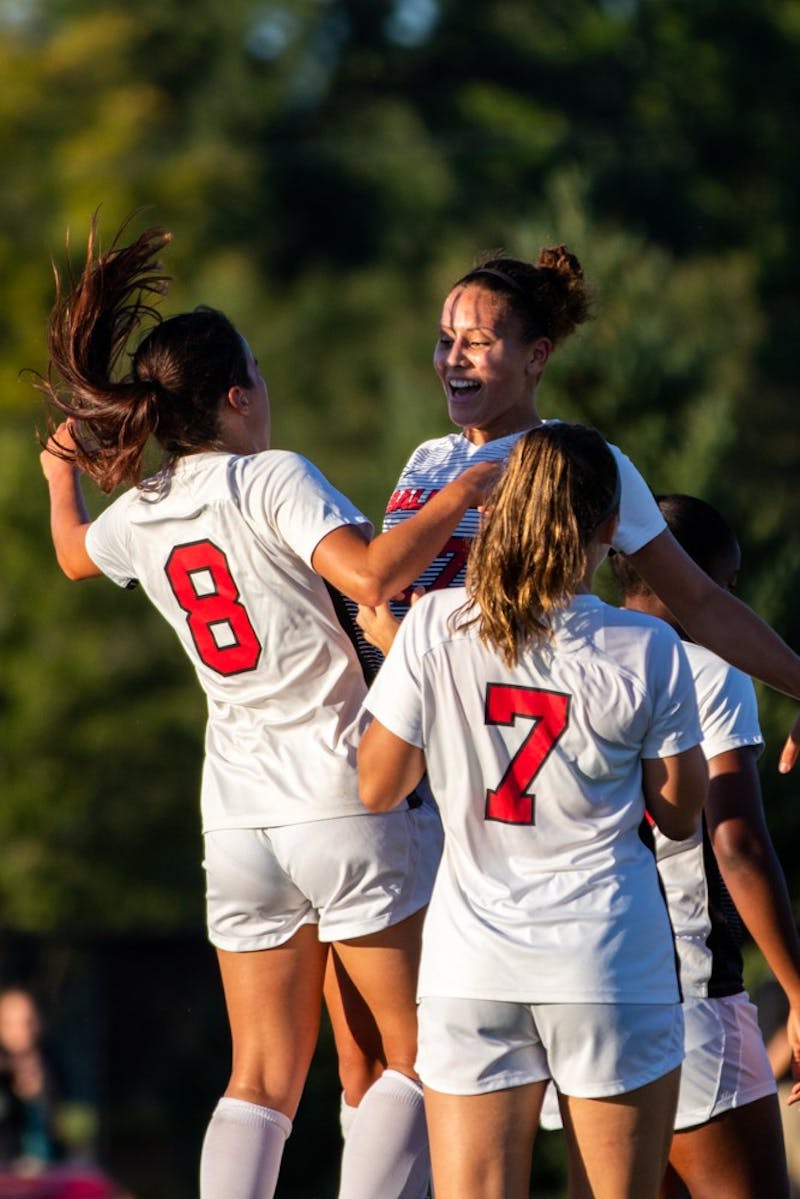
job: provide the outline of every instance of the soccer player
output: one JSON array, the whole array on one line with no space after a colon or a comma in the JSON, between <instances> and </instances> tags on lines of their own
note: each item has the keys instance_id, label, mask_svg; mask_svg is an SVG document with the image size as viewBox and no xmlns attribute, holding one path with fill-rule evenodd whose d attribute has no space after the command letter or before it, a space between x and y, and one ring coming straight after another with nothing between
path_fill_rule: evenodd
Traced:
<instances>
[{"instance_id":1,"label":"soccer player","mask_svg":"<svg viewBox=\"0 0 800 1199\"><path fill-rule=\"evenodd\" d=\"M49 325L50 365L39 386L66 420L50 438L40 460L50 488L52 534L59 564L72 580L104 574L125 588L138 583L176 632L209 699L202 795L209 937L217 949L233 1043L231 1078L208 1126L201 1162L201 1199L270 1199L317 1038L324 972L330 945L378 1029L388 1069L362 1101L343 1155L357 1163L342 1184L342 1199L418 1195L428 1172L422 1096L414 1073L415 1027L414 995L420 927L432 872L423 868L427 811L404 804L396 814L375 819L359 804L355 762L365 684L351 643L337 619L327 583L368 605L386 598L418 575L470 505L478 504L496 467L466 472L405 528L371 539L368 521L307 460L293 453L270 450L270 405L266 386L248 344L222 313L206 307L159 321L152 305L167 287L158 256L170 236L155 229L101 254L93 228L84 272L59 292ZM122 482L135 484L91 522L80 494L81 471L107 492ZM161 470L142 482L144 449L152 435L165 454ZM133 340L129 365L121 360Z\"/></svg>"},{"instance_id":2,"label":"soccer player","mask_svg":"<svg viewBox=\"0 0 800 1199\"><path fill-rule=\"evenodd\" d=\"M445 829L445 848L424 927L420 983L418 1071L424 1083L436 1199L527 1199L533 1142L547 1080L552 1077L562 1092L572 1171L597 1199L655 1199L666 1165L683 1051L682 1022L672 936L652 852L639 837L645 802L665 835L680 839L692 835L707 788L691 675L680 640L665 624L607 606L590 593L593 574L614 540L621 484L615 457L597 432L553 422L518 437L470 555L466 588L427 594L408 613L365 702L374 717L358 748L361 799L376 812L398 805L427 770Z\"/></svg>"},{"instance_id":3,"label":"soccer player","mask_svg":"<svg viewBox=\"0 0 800 1199\"><path fill-rule=\"evenodd\" d=\"M550 357L589 315L591 297L580 262L564 245L542 248L535 264L508 257L488 258L458 280L445 298L433 362L445 393L449 417L460 431L424 442L411 455L389 500L384 528L392 527L422 508L436 491L471 463L505 459L519 434L541 424L537 392ZM629 555L637 572L670 608L693 639L779 691L800 699L800 659L754 612L713 581L682 549L666 526L644 481L625 456L614 450L622 475L622 505L616 548ZM414 584L426 589L463 584L467 550L478 526L478 513L469 510L450 540ZM362 619L377 643L389 645L392 635L366 613ZM785 762L791 764L788 744Z\"/></svg>"},{"instance_id":4,"label":"soccer player","mask_svg":"<svg viewBox=\"0 0 800 1199\"><path fill-rule=\"evenodd\" d=\"M675 1130L662 1198L724 1199L785 1199L789 1190L775 1082L755 1013L744 988L740 947L742 920L784 989L789 1005L788 1035L795 1061L800 1057L800 945L785 880L766 825L756 760L763 746L752 680L688 638L675 617L639 576L627 558L619 555L611 560L625 608L658 616L682 635L694 678L710 784L700 827L692 838L676 844L655 831L658 866L664 884L679 957L684 1004L686 1047ZM678 494L660 497L659 504L673 535L697 564L722 588L734 587L742 555L735 534L717 510L699 498Z\"/></svg>"}]
</instances>

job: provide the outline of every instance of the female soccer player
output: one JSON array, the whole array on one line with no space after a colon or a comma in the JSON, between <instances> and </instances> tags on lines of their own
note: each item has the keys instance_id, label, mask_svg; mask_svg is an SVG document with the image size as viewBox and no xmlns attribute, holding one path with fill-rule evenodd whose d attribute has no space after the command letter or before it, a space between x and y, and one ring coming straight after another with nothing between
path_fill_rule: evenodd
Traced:
<instances>
[{"instance_id":1,"label":"female soccer player","mask_svg":"<svg viewBox=\"0 0 800 1199\"><path fill-rule=\"evenodd\" d=\"M468 464L505 460L519 435L544 423L538 411L538 389L550 357L589 316L591 297L580 262L564 245L543 248L534 264L507 257L488 258L456 282L444 301L433 362L445 393L449 417L460 431L424 442L411 455L388 502L383 528L392 529L413 515ZM622 483L620 517L614 547L629 555L638 572L677 615L696 641L776 688L800 698L800 660L760 618L696 566L670 533L645 481L628 458L612 445ZM369 1059L376 1038L367 1021L354 1024L344 1019L331 978L325 988L344 1072L343 1125L352 1119L358 1097L380 1066ZM477 531L480 515L474 509L467 512L455 532L407 592L463 585L468 548ZM368 639L385 653L398 627L392 612L386 607L378 610L362 608L358 620ZM782 769L792 768L800 742L800 717L782 757ZM408 603L391 605L396 616L405 613ZM374 672L380 660L379 655L370 662Z\"/></svg>"},{"instance_id":2,"label":"female soccer player","mask_svg":"<svg viewBox=\"0 0 800 1199\"><path fill-rule=\"evenodd\" d=\"M93 229L84 271L58 298L49 325L50 368L39 384L66 421L51 437L40 460L50 488L52 534L59 564L72 580L105 574L125 588L139 583L176 632L207 695L209 712L202 789L209 934L218 954L233 1042L232 1077L208 1127L201 1163L201 1199L268 1199L274 1192L280 1161L316 1043L326 956L332 943L375 1022L389 1069L362 1102L345 1151L358 1162L342 1186L342 1197L417 1196L428 1167L421 1093L414 1076L415 1030L414 994L420 925L432 871L423 869L425 811L408 809L379 821L365 813L358 800L355 757L365 685L352 647L336 617L327 582L363 603L375 604L415 578L452 531L465 508L478 503L496 467L467 472L404 528L370 540L368 521L306 460L294 453L270 451L270 399L250 348L223 313L204 307L159 322L151 305L167 286L157 257L170 236L148 229L132 244L99 252ZM123 481L135 484L91 523L81 498L80 471L108 491ZM166 454L162 469L142 483L144 448L152 435ZM128 368L119 365L133 337L137 338Z\"/></svg>"},{"instance_id":3,"label":"female soccer player","mask_svg":"<svg viewBox=\"0 0 800 1199\"><path fill-rule=\"evenodd\" d=\"M701 826L692 838L676 844L655 832L657 857L677 944L684 1003L686 1057L683 1065L678 1108L663 1199L714 1199L722 1194L728 1199L785 1199L789 1190L775 1082L754 1009L743 986L740 916L770 965L789 1002L788 1034L795 1060L800 1056L800 945L785 880L766 825L756 760L763 745L754 689L749 678L689 639L684 644L694 678L710 783ZM669 495L658 499L669 529L691 558L723 588L732 588L740 569L741 553L734 533L714 507L689 495ZM639 577L626 557L617 555L612 563L626 609L657 615L686 637L674 616Z\"/></svg>"},{"instance_id":4,"label":"female soccer player","mask_svg":"<svg viewBox=\"0 0 800 1199\"><path fill-rule=\"evenodd\" d=\"M572 1166L596 1199L656 1197L666 1164L682 1054L682 1022L671 932L652 854L639 836L645 803L667 836L690 837L705 796L706 777L689 666L676 634L657 622L607 606L589 592L593 576L614 538L619 508L619 475L614 457L598 433L558 422L538 428L518 439L470 555L466 588L427 595L408 614L365 702L373 717L358 752L361 798L375 812L397 805L427 770L445 829L445 848L424 928L420 981L418 1070L424 1083L436 1199L522 1199L528 1195L531 1154L546 1081L552 1076L563 1095Z\"/></svg>"},{"instance_id":5,"label":"female soccer player","mask_svg":"<svg viewBox=\"0 0 800 1199\"><path fill-rule=\"evenodd\" d=\"M542 249L535 264L508 257L489 258L463 276L451 289L444 302L433 362L444 389L450 419L461 431L427 441L412 453L388 502L384 528L391 528L422 508L434 493L470 463L505 459L519 434L543 423L538 408L538 388L550 356L590 314L590 295L579 260L562 245ZM667 528L647 487L633 465L615 450L622 477L621 520L615 547L629 555L636 570L696 640L741 669L794 698L800 698L800 659L756 614L710 578L687 556ZM477 529L478 513L469 511L442 550L415 583L431 590L463 582L467 550ZM370 636L380 644L389 644L394 629L365 613L362 618ZM797 749L787 743L784 762L788 768Z\"/></svg>"}]
</instances>

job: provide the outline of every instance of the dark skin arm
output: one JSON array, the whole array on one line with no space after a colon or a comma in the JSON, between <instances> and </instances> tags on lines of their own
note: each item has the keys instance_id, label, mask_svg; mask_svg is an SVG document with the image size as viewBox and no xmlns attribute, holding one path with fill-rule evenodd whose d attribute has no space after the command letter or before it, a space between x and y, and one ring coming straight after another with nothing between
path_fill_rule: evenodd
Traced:
<instances>
[{"instance_id":1,"label":"dark skin arm","mask_svg":"<svg viewBox=\"0 0 800 1199\"><path fill-rule=\"evenodd\" d=\"M668 529L629 557L632 565L691 638L752 677L793 698L800 699L800 658L790 648L755 612L713 581L685 552ZM791 770L800 756L800 715L797 716L783 750L778 768L783 774Z\"/></svg>"},{"instance_id":2,"label":"dark skin arm","mask_svg":"<svg viewBox=\"0 0 800 1199\"><path fill-rule=\"evenodd\" d=\"M800 944L784 875L767 827L764 813L755 748L746 747L721 753L709 761L709 792L705 811L709 835L724 882L748 931L766 960L787 997L790 1007L787 1029L795 1074L800 1076ZM790 1103L799 1101L800 1093L793 1093Z\"/></svg>"}]
</instances>

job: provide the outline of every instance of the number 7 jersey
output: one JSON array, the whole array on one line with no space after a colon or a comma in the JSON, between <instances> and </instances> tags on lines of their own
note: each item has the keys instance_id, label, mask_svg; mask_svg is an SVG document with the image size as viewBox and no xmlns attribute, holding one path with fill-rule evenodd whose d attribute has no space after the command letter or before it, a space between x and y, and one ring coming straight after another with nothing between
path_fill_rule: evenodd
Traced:
<instances>
[{"instance_id":1,"label":"number 7 jersey","mask_svg":"<svg viewBox=\"0 0 800 1199\"><path fill-rule=\"evenodd\" d=\"M367 519L302 456L280 450L242 457L223 453L202 453L181 459L159 489L132 489L121 496L92 523L87 535L87 551L100 569L121 587L140 583L153 603L175 630L196 671L209 703L202 790L203 830L279 825L364 812L357 795L355 749L363 718L359 710L366 689L356 655L337 618L324 581L310 566L314 549L327 534L346 523L371 528Z\"/></svg>"},{"instance_id":2,"label":"number 7 jersey","mask_svg":"<svg viewBox=\"0 0 800 1199\"><path fill-rule=\"evenodd\" d=\"M579 595L557 616L552 644L523 653L513 669L479 639L475 628L453 628L453 619L467 598L463 588L426 595L409 611L365 704L391 733L425 750L429 780L445 827L445 848L426 921L419 994L526 1002L588 1002L669 1003L678 1000L674 947L653 853L639 835L644 813L640 759L673 756L699 743L701 737L691 672L678 636L662 621L610 607L592 595Z\"/></svg>"}]
</instances>

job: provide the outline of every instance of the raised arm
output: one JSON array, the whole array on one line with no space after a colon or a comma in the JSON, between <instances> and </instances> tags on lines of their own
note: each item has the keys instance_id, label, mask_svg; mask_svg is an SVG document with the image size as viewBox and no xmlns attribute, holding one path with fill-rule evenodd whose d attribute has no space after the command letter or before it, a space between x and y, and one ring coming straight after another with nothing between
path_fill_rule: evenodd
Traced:
<instances>
[{"instance_id":1,"label":"raised arm","mask_svg":"<svg viewBox=\"0 0 800 1199\"><path fill-rule=\"evenodd\" d=\"M795 1072L800 1071L800 943L784 874L773 845L765 819L755 749L749 747L723 752L709 761L710 778L706 817L710 838L723 880L746 927L785 993L790 1006L787 1028Z\"/></svg>"},{"instance_id":2,"label":"raised arm","mask_svg":"<svg viewBox=\"0 0 800 1199\"><path fill-rule=\"evenodd\" d=\"M699 746L671 756L642 760L642 780L646 807L658 827L665 836L673 840L684 840L693 834L706 798L708 777L705 759Z\"/></svg>"},{"instance_id":3,"label":"raised arm","mask_svg":"<svg viewBox=\"0 0 800 1199\"><path fill-rule=\"evenodd\" d=\"M755 612L729 592L718 586L685 552L669 530L665 530L637 552L629 556L636 570L669 609L681 626L692 638L747 674L796 699L800 699L800 657Z\"/></svg>"},{"instance_id":4,"label":"raised arm","mask_svg":"<svg viewBox=\"0 0 800 1199\"><path fill-rule=\"evenodd\" d=\"M99 576L101 572L89 556L85 547L86 533L91 522L82 497L79 471L75 465L58 454L58 449L69 450L74 444L69 424L65 421L52 436L40 456L41 466L50 492L51 533L58 563L67 577L73 580Z\"/></svg>"},{"instance_id":5,"label":"raised arm","mask_svg":"<svg viewBox=\"0 0 800 1199\"><path fill-rule=\"evenodd\" d=\"M368 809L378 812L391 810L413 791L425 772L425 759L423 750L403 740L391 732L377 720L373 719L361 739L358 749L359 790L361 799Z\"/></svg>"},{"instance_id":6,"label":"raised arm","mask_svg":"<svg viewBox=\"0 0 800 1199\"><path fill-rule=\"evenodd\" d=\"M716 653L726 661L778 691L800 700L800 658L755 612L717 584L685 553L670 531L666 530L630 557L636 570L668 608L693 640ZM800 758L800 713L785 743L779 763L780 773L788 773Z\"/></svg>"},{"instance_id":7,"label":"raised arm","mask_svg":"<svg viewBox=\"0 0 800 1199\"><path fill-rule=\"evenodd\" d=\"M458 525L465 511L479 506L500 473L501 465L497 463L481 463L469 468L430 499L418 513L370 541L354 526L343 526L328 534L317 546L312 557L313 568L343 593L358 603L375 608L410 584L431 563Z\"/></svg>"}]
</instances>

